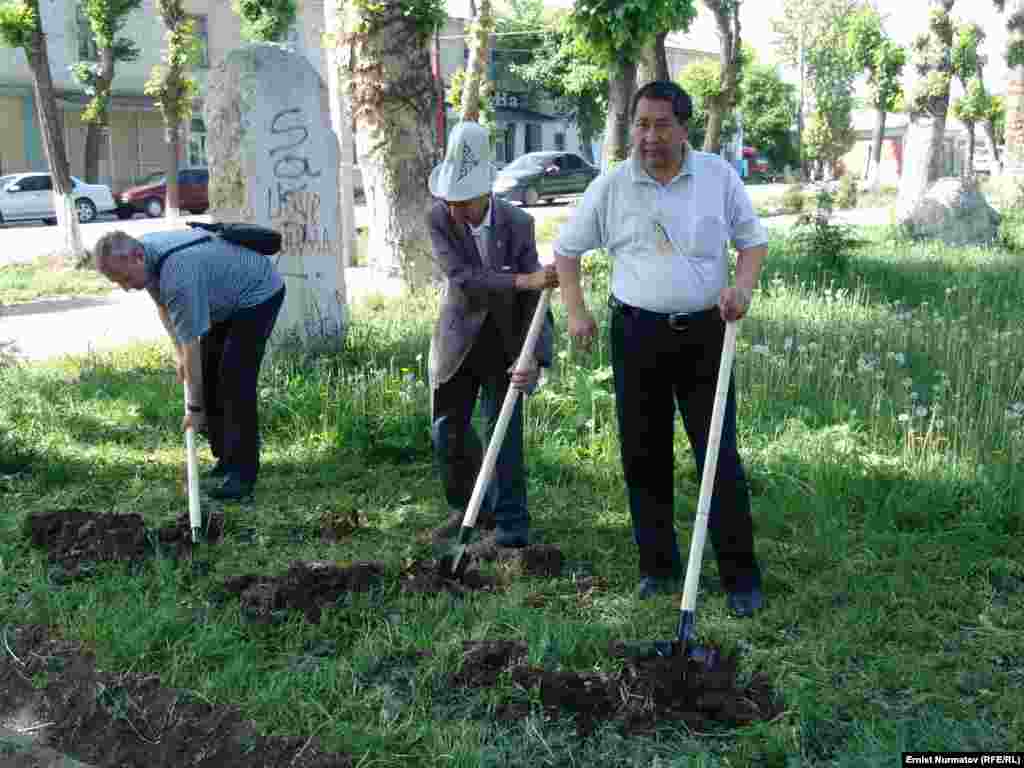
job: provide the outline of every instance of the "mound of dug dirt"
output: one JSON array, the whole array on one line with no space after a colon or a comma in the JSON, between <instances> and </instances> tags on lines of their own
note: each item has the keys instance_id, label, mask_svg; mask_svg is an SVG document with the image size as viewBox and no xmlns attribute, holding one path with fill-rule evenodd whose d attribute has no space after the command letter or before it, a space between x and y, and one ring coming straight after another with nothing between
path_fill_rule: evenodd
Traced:
<instances>
[{"instance_id":1,"label":"mound of dug dirt","mask_svg":"<svg viewBox=\"0 0 1024 768\"><path fill-rule=\"evenodd\" d=\"M343 594L351 592L366 592L379 583L385 571L384 564L375 561L359 562L345 568L331 561L294 561L283 576L275 577L248 574L229 578L223 586L225 593L239 596L243 617L256 623L275 623L284 619L288 610L299 610L311 624L319 624L323 606L336 602Z\"/></svg>"},{"instance_id":2,"label":"mound of dug dirt","mask_svg":"<svg viewBox=\"0 0 1024 768\"><path fill-rule=\"evenodd\" d=\"M771 720L783 710L781 704L762 675L755 675L747 686L739 686L737 679L737 659L726 656L711 671L683 657L643 659L627 662L621 672L613 674L547 670L526 664L527 644L515 641L465 642L462 666L451 678L452 686L473 688L492 687L503 674L508 674L515 683L527 689L537 688L544 708L553 716L564 714L575 716L578 730L583 734L590 733L600 721L618 721L626 733L648 732L662 721L682 722L696 730L743 726L758 721ZM514 719L523 716L528 705L510 702L499 714L500 719ZM609 654L617 656L617 649L612 647Z\"/></svg>"},{"instance_id":3,"label":"mound of dug dirt","mask_svg":"<svg viewBox=\"0 0 1024 768\"><path fill-rule=\"evenodd\" d=\"M183 514L172 524L153 530L147 529L141 516L135 513L123 514L98 513L71 508L29 515L24 524L24 532L33 545L46 550L58 581L66 581L90 575L96 563L116 561L137 562L155 554L158 548L163 555L179 557L192 552L191 531L188 513ZM223 518L221 514L213 514L207 519L204 534L207 541L217 541L222 534Z\"/></svg>"},{"instance_id":4,"label":"mound of dug dirt","mask_svg":"<svg viewBox=\"0 0 1024 768\"><path fill-rule=\"evenodd\" d=\"M252 768L256 766L293 766L297 768L352 768L351 756L323 752L315 738L300 736L293 738L264 737L234 708L211 705L188 692L163 687L157 676L107 674L97 669L93 657L76 644L51 638L43 627L31 626L4 630L8 649L0 657L0 720L16 719L25 723L40 743L99 768Z\"/></svg>"}]
</instances>

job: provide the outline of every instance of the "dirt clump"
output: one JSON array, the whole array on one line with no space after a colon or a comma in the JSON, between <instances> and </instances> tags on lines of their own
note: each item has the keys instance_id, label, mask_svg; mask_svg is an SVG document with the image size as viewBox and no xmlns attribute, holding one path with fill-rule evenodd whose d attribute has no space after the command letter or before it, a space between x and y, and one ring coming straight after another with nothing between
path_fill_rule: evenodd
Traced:
<instances>
[{"instance_id":1,"label":"dirt clump","mask_svg":"<svg viewBox=\"0 0 1024 768\"><path fill-rule=\"evenodd\" d=\"M497 580L481 573L474 563L470 563L462 577L458 579L451 578L442 573L438 560L426 559L409 562L401 573L401 588L403 592L418 594L439 594L445 592L455 595L463 595L473 592L496 590Z\"/></svg>"},{"instance_id":2,"label":"dirt clump","mask_svg":"<svg viewBox=\"0 0 1024 768\"><path fill-rule=\"evenodd\" d=\"M493 687L505 673L521 688L539 690L542 705L549 715L569 714L575 717L578 733L587 735L602 721L617 721L625 734L650 732L660 721L682 722L696 730L743 726L758 721L771 720L783 710L764 675L756 674L745 687L738 682L736 657L724 657L710 670L684 657L627 660L625 666L616 673L577 672L565 670L552 670L526 664L527 647L525 643L512 641L464 642L463 659L458 671L451 676L451 685L470 688ZM521 711L521 702L509 702L500 708L505 715Z\"/></svg>"},{"instance_id":3,"label":"dirt clump","mask_svg":"<svg viewBox=\"0 0 1024 768\"><path fill-rule=\"evenodd\" d=\"M73 508L28 515L24 524L24 532L33 545L46 550L57 581L68 581L90 575L98 562L139 562L159 552L172 557L183 557L192 551L191 530L188 514L184 513L172 524L153 530L147 528L140 514L97 513ZM204 534L206 541L215 541L220 538L223 527L223 515L215 514L208 518Z\"/></svg>"},{"instance_id":4,"label":"dirt clump","mask_svg":"<svg viewBox=\"0 0 1024 768\"><path fill-rule=\"evenodd\" d=\"M334 603L346 593L366 592L379 584L385 572L384 564L376 561L362 561L343 567L333 561L293 561L284 575L277 577L249 574L230 577L223 584L224 593L239 596L243 618L251 622L265 624L279 623L285 619L288 611L297 610L312 624L319 624L323 607Z\"/></svg>"},{"instance_id":5,"label":"dirt clump","mask_svg":"<svg viewBox=\"0 0 1024 768\"><path fill-rule=\"evenodd\" d=\"M0 655L0 717L16 715L45 726L32 729L37 739L46 745L99 768L245 768L256 766L293 766L297 768L351 768L354 763L349 755L324 752L315 737L264 737L236 708L213 705L187 691L163 687L158 676L108 673L97 669L94 658L78 644L51 637L42 626L6 628L5 633L10 652Z\"/></svg>"}]
</instances>

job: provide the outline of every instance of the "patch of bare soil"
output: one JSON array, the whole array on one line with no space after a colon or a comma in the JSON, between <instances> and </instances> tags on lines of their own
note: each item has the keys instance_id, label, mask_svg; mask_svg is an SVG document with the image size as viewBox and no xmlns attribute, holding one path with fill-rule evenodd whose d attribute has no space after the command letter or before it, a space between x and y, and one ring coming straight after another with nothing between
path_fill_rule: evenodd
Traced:
<instances>
[{"instance_id":1,"label":"patch of bare soil","mask_svg":"<svg viewBox=\"0 0 1024 768\"><path fill-rule=\"evenodd\" d=\"M498 587L497 580L480 572L475 563L471 563L461 579L450 578L441 573L438 560L426 559L409 562L401 573L401 588L403 592L421 594L437 594L445 592L455 595L464 595L472 592L493 591Z\"/></svg>"},{"instance_id":2,"label":"patch of bare soil","mask_svg":"<svg viewBox=\"0 0 1024 768\"><path fill-rule=\"evenodd\" d=\"M324 753L315 737L280 738L263 736L235 708L211 705L188 692L162 687L158 677L135 674L114 675L97 669L94 658L79 645L51 637L42 626L6 628L4 648L0 653L0 721L20 730L30 729L42 743L99 768L252 768L256 766L306 768L352 768L350 755Z\"/></svg>"},{"instance_id":3,"label":"patch of bare soil","mask_svg":"<svg viewBox=\"0 0 1024 768\"><path fill-rule=\"evenodd\" d=\"M47 550L49 559L55 567L57 580L71 580L89 575L97 563L115 561L137 562L153 555L158 549L164 554L179 558L192 552L191 529L188 514L183 514L172 524L153 530L147 529L141 516L135 513L125 514L96 513L73 508L29 515L24 524L24 532L34 546ZM203 536L207 542L219 540L223 529L223 515L215 513L207 518Z\"/></svg>"},{"instance_id":4,"label":"patch of bare soil","mask_svg":"<svg viewBox=\"0 0 1024 768\"><path fill-rule=\"evenodd\" d=\"M509 578L519 576L532 576L546 578L556 578L561 576L563 557L559 548L549 545L533 545L522 548L501 548L496 546L482 549L478 547L472 554L466 553L470 563L461 578L451 578L442 572L440 559L428 559L409 562L401 575L402 590L411 593L437 594L443 592L459 595L480 591L493 591L507 584ZM496 562L500 570L496 576L480 573L479 564L485 561Z\"/></svg>"},{"instance_id":5,"label":"patch of bare soil","mask_svg":"<svg viewBox=\"0 0 1024 768\"><path fill-rule=\"evenodd\" d=\"M242 575L229 578L224 584L224 589L228 594L239 595L242 613L247 620L257 623L276 623L284 619L289 610L299 610L311 624L319 624L323 606L335 603L344 593L368 591L379 583L385 571L383 563L373 561L359 562L345 568L331 561L294 561L284 575L277 577L254 575Z\"/></svg>"},{"instance_id":6,"label":"patch of bare soil","mask_svg":"<svg viewBox=\"0 0 1024 768\"><path fill-rule=\"evenodd\" d=\"M473 545L473 556L478 560L498 563L518 575L526 575L547 578L557 578L561 576L563 560L562 551L555 545L535 544L520 548L498 547L492 538L487 538Z\"/></svg>"},{"instance_id":7,"label":"patch of bare soil","mask_svg":"<svg viewBox=\"0 0 1024 768\"><path fill-rule=\"evenodd\" d=\"M453 686L474 688L495 686L500 676L508 674L516 684L526 689L537 688L544 708L553 716L564 714L575 716L578 732L587 735L602 721L617 721L625 734L650 732L660 721L682 722L696 730L743 726L758 721L771 720L782 711L781 704L763 675L756 674L748 685L742 687L737 680L737 660L733 657L723 658L710 670L683 657L629 660L621 671L615 674L554 671L526 664L527 647L525 643L513 641L464 642L463 663L450 680ZM523 702L509 702L498 710L498 719L514 719L526 714ZM614 646L610 655L618 655Z\"/></svg>"}]
</instances>

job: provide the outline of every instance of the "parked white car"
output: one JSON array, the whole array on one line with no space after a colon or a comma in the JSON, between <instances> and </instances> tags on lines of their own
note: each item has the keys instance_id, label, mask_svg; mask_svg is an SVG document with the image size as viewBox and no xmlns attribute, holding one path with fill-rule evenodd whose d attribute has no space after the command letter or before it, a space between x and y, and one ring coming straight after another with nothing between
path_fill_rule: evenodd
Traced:
<instances>
[{"instance_id":1,"label":"parked white car","mask_svg":"<svg viewBox=\"0 0 1024 768\"><path fill-rule=\"evenodd\" d=\"M41 220L49 224L57 223L51 174L44 172L27 172L0 177L0 223L11 221ZM79 221L84 224L93 221L99 213L114 212L118 207L108 185L87 184L72 176L73 190Z\"/></svg>"}]
</instances>

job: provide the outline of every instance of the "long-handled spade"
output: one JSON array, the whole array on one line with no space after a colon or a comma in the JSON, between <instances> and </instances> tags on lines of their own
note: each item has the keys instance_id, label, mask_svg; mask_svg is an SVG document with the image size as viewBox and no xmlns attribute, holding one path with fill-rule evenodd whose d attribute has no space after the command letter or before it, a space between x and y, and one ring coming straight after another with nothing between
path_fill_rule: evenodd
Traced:
<instances>
[{"instance_id":1,"label":"long-handled spade","mask_svg":"<svg viewBox=\"0 0 1024 768\"><path fill-rule=\"evenodd\" d=\"M725 409L736 343L737 322L728 322L726 326L699 497L682 597L677 635L675 639L646 642L632 642L625 644L624 655L636 657L670 657L682 655L707 667L715 666L719 655L716 649L698 644L695 635L695 612L699 578L707 529L708 517L717 467Z\"/></svg>"},{"instance_id":2,"label":"long-handled spade","mask_svg":"<svg viewBox=\"0 0 1024 768\"><path fill-rule=\"evenodd\" d=\"M191 426L186 430L187 480L190 524L193 544L198 543L202 524L199 489L198 466L194 430ZM184 385L184 394L186 413L190 401L187 381Z\"/></svg>"},{"instance_id":3,"label":"long-handled spade","mask_svg":"<svg viewBox=\"0 0 1024 768\"><path fill-rule=\"evenodd\" d=\"M469 560L466 556L466 548L472 536L481 504L492 476L507 427L520 393L515 387L509 386L500 412L479 471L454 549L439 560L438 571L442 576L459 579L464 575ZM538 340L550 300L551 287L542 291L522 349L516 364L516 371L527 367Z\"/></svg>"}]
</instances>

